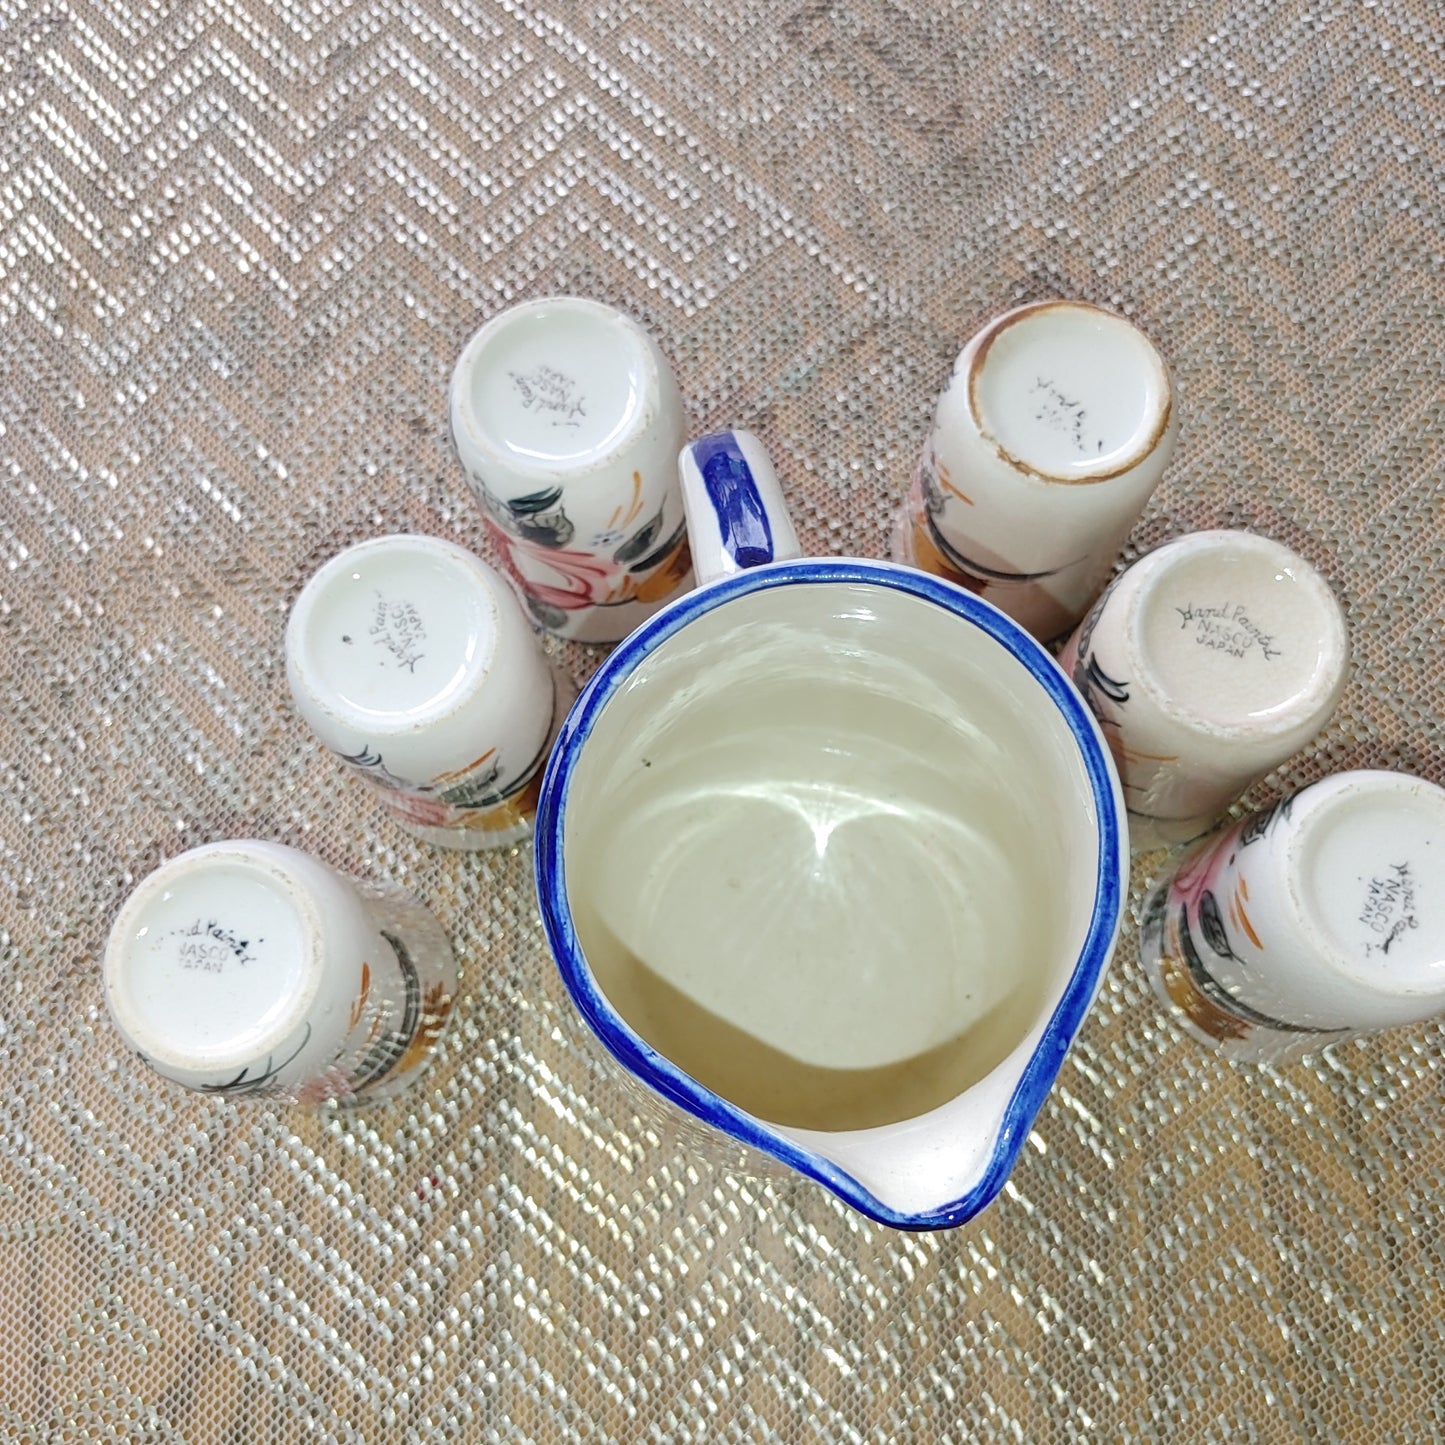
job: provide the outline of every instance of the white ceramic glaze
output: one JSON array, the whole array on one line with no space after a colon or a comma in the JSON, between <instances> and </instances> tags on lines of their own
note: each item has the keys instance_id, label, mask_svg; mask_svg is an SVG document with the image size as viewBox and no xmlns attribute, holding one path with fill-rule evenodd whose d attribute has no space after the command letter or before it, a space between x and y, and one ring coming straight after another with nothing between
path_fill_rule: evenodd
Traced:
<instances>
[{"instance_id":1,"label":"white ceramic glaze","mask_svg":"<svg viewBox=\"0 0 1445 1445\"><path fill-rule=\"evenodd\" d=\"M468 849L507 846L529 835L548 745L571 689L549 665L512 591L496 571L461 547L432 537L398 535L365 541L330 560L311 578L293 606L286 633L287 677L295 704L322 742L366 782L401 825L431 844Z\"/></svg>"},{"instance_id":2,"label":"white ceramic glaze","mask_svg":"<svg viewBox=\"0 0 1445 1445\"><path fill-rule=\"evenodd\" d=\"M1241 1059L1288 1058L1343 1037L1432 1017L1445 1010L1445 788L1403 773L1354 771L1331 776L1195 846L1145 901L1140 948L1156 990L1190 1033Z\"/></svg>"},{"instance_id":3,"label":"white ceramic glaze","mask_svg":"<svg viewBox=\"0 0 1445 1445\"><path fill-rule=\"evenodd\" d=\"M104 994L114 1022L130 1047L155 1071L194 1090L265 1095L305 1100L384 1096L406 1086L424 1066L449 1017L457 985L455 958L434 919L421 905L390 892L367 895L354 883L309 854L267 841L239 840L206 845L178 856L144 879L123 905L110 931L103 962Z\"/></svg>"},{"instance_id":4,"label":"white ceramic glaze","mask_svg":"<svg viewBox=\"0 0 1445 1445\"><path fill-rule=\"evenodd\" d=\"M691 550L698 578L713 582L765 561L782 561L802 555L781 486L763 443L753 433L739 429L702 437L684 447L677 458Z\"/></svg>"},{"instance_id":5,"label":"white ceramic glaze","mask_svg":"<svg viewBox=\"0 0 1445 1445\"><path fill-rule=\"evenodd\" d=\"M1116 937L1127 869L1121 794L1097 725L1047 653L1005 616L954 586L887 563L777 557L797 545L757 438L726 433L691 444L680 461L699 570L720 574L645 625L606 660L567 720L549 769L538 814L537 885L550 940L574 1000L611 1053L654 1091L741 1144L793 1165L876 1218L914 1228L959 1223L997 1191L1096 989Z\"/></svg>"},{"instance_id":6,"label":"white ceramic glaze","mask_svg":"<svg viewBox=\"0 0 1445 1445\"><path fill-rule=\"evenodd\" d=\"M562 636L584 642L615 642L691 582L691 574L675 460L686 430L682 402L670 368L654 341L637 323L608 305L578 297L556 297L519 304L488 321L466 345L454 370L449 397L454 442L501 556L540 624Z\"/></svg>"},{"instance_id":7,"label":"white ceramic glaze","mask_svg":"<svg viewBox=\"0 0 1445 1445\"><path fill-rule=\"evenodd\" d=\"M966 345L941 396L907 502L899 515L893 538L894 559L950 579L983 596L1044 640L1064 635L1095 598L1133 524L1161 477L1178 433L1178 413L1168 369L1153 344L1125 318L1082 302L1051 301L1018 308L994 320Z\"/></svg>"},{"instance_id":8,"label":"white ceramic glaze","mask_svg":"<svg viewBox=\"0 0 1445 1445\"><path fill-rule=\"evenodd\" d=\"M1326 581L1303 558L1276 541L1240 531L1207 531L1187 535L1158 548L1121 574L1073 635L1059 658L1104 726L1121 776L1136 850L1187 841L1207 831L1250 784L1289 758L1328 722L1347 680L1349 653L1346 620Z\"/></svg>"}]
</instances>

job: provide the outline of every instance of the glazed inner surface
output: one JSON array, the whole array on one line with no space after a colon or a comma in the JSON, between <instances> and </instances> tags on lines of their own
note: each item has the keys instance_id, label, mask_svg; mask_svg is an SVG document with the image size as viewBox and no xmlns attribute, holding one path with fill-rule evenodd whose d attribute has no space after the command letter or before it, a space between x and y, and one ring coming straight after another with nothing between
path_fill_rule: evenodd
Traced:
<instances>
[{"instance_id":1,"label":"glazed inner surface","mask_svg":"<svg viewBox=\"0 0 1445 1445\"><path fill-rule=\"evenodd\" d=\"M571 784L564 841L569 901L586 960L608 1001L639 1036L702 1084L765 1121L815 1130L853 1130L915 1117L949 1100L997 1066L1058 998L1078 956L1090 918L1098 853L1092 798L1073 738L1041 686L995 640L937 605L879 585L825 582L747 594L715 608L653 651L603 709Z\"/></svg>"}]
</instances>

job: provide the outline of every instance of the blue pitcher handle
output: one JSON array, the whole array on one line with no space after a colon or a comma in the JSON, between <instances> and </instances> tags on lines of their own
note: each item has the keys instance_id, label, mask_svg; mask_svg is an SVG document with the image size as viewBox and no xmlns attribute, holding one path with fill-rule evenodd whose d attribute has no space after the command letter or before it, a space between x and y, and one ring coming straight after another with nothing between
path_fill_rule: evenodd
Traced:
<instances>
[{"instance_id":1,"label":"blue pitcher handle","mask_svg":"<svg viewBox=\"0 0 1445 1445\"><path fill-rule=\"evenodd\" d=\"M738 430L712 433L688 443L679 454L679 470L694 570L700 586L762 564L802 556L776 474L760 440L750 432Z\"/></svg>"}]
</instances>

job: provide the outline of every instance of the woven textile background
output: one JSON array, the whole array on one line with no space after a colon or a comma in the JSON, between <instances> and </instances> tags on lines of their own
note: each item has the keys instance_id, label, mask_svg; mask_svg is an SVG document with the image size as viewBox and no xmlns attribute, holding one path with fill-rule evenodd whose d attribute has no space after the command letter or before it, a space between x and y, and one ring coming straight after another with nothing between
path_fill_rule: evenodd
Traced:
<instances>
[{"instance_id":1,"label":"woven textile background","mask_svg":"<svg viewBox=\"0 0 1445 1445\"><path fill-rule=\"evenodd\" d=\"M1130 935L1003 1196L959 1231L915 1237L876 1228L809 1184L729 1176L650 1132L584 1049L539 934L526 849L487 858L433 851L400 834L312 743L287 703L279 642L287 608L311 570L346 543L400 529L487 547L446 428L445 385L464 338L508 302L560 291L603 297L644 321L673 361L696 429L745 423L766 438L789 490L806 550L880 555L952 356L981 322L1020 299L1079 295L1134 316L1176 367L1185 422L1178 453L1131 549L1204 525L1251 526L1296 546L1334 581L1354 627L1354 675L1337 722L1254 797L1351 765L1409 767L1441 781L1445 278L1445 21L1434 0L972 0L542 0L0 0L0 1437L6 1440L321 1441L1416 1441L1445 1439L1445 1031L1421 1025L1275 1070L1222 1066L1160 1019ZM104 1017L97 961L111 915L136 879L185 846L234 835L282 839L425 898L454 938L466 973L457 1024L422 1088L393 1106L314 1114L195 1098L149 1083ZM580 679L596 659L578 648L559 653Z\"/></svg>"}]
</instances>

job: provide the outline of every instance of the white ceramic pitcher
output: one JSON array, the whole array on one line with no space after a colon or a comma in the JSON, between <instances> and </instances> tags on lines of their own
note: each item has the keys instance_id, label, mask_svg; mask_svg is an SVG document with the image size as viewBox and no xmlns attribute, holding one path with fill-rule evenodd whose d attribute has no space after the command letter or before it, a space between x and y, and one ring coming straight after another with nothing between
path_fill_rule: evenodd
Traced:
<instances>
[{"instance_id":1,"label":"white ceramic pitcher","mask_svg":"<svg viewBox=\"0 0 1445 1445\"><path fill-rule=\"evenodd\" d=\"M939 1228L967 1220L1000 1190L1094 996L1115 945L1126 892L1128 847L1119 783L1096 723L1062 670L1018 624L960 587L909 568L861 559L801 558L773 471L755 437L728 431L693 442L680 457L693 557L704 584L640 626L604 661L566 720L543 784L536 826L536 877L544 924L568 992L605 1047L645 1087L708 1126L817 1180L869 1217L901 1228Z\"/></svg>"}]
</instances>

